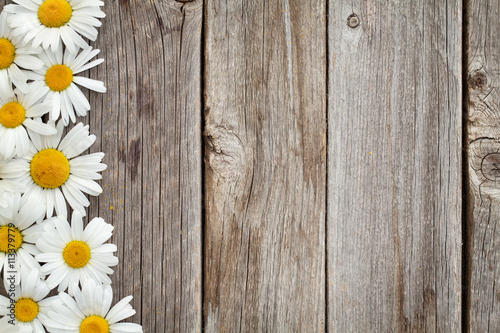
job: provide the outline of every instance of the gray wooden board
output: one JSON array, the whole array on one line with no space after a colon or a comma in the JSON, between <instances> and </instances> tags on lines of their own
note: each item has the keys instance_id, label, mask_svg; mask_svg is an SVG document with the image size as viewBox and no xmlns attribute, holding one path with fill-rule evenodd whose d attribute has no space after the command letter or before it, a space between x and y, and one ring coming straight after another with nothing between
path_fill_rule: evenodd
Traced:
<instances>
[{"instance_id":1,"label":"gray wooden board","mask_svg":"<svg viewBox=\"0 0 500 333\"><path fill-rule=\"evenodd\" d=\"M150 1L121 0L105 2L104 10L107 14L94 47L99 48L106 62L90 72L90 77L103 80L108 89L106 95L90 94L92 109L89 116L90 131L99 137L91 151L102 151L106 153L104 161L108 166L101 183L104 191L100 197L92 200L89 217L100 216L115 226L113 241L118 247L119 263L112 278L115 298L134 295L132 304L137 313L130 321L142 323L144 332L201 332L201 225L202 221L201 212L201 34L202 0L183 5L172 0Z\"/></svg>"},{"instance_id":2,"label":"gray wooden board","mask_svg":"<svg viewBox=\"0 0 500 333\"><path fill-rule=\"evenodd\" d=\"M343 0L329 1L328 52L328 179L327 246L328 332L459 332L461 328L461 223L462 93L461 78L462 12L461 1L380 1ZM355 12L361 19L357 29L347 26L347 17Z\"/></svg>"},{"instance_id":3,"label":"gray wooden board","mask_svg":"<svg viewBox=\"0 0 500 333\"><path fill-rule=\"evenodd\" d=\"M131 294L134 298L131 303L137 314L125 321L141 323L145 332L201 332L202 290L201 226L202 222L201 115L201 44L202 0L197 0L185 4L170 0L151 1L122 0L106 1L103 10L107 16L103 19L97 40L89 44L101 50L98 57L106 59L104 63L80 75L103 81L107 88L106 95L82 90L89 99L92 109L88 116L76 120L90 125L90 132L98 137L90 152L103 151L106 155L103 162L109 165L102 178L103 193L98 197L92 197L86 220L99 216L115 226L112 242L118 246L119 263L112 275L114 302ZM12 1L2 1L0 9L6 4Z\"/></svg>"},{"instance_id":4,"label":"gray wooden board","mask_svg":"<svg viewBox=\"0 0 500 333\"><path fill-rule=\"evenodd\" d=\"M204 323L207 332L319 332L324 330L325 310L325 235L326 139L326 5L324 0L235 1L213 0L205 4L205 131L206 223L204 248L205 257Z\"/></svg>"},{"instance_id":5,"label":"gray wooden board","mask_svg":"<svg viewBox=\"0 0 500 333\"><path fill-rule=\"evenodd\" d=\"M500 175L498 171L500 164L500 93L498 89L500 85L500 34L498 30L500 23L500 1L496 0L484 1L472 0L468 2L467 16L467 68L467 134L468 170L467 197L468 221L467 225L469 250L467 254L468 279L468 332L500 332L500 290L497 285L500 284L500 227L497 231L498 222L500 218Z\"/></svg>"}]
</instances>

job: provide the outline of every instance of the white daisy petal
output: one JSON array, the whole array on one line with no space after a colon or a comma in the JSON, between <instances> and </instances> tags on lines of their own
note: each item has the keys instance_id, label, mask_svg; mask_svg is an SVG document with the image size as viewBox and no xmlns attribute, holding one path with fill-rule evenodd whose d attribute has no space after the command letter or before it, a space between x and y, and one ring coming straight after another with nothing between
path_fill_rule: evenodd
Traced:
<instances>
[{"instance_id":1,"label":"white daisy petal","mask_svg":"<svg viewBox=\"0 0 500 333\"><path fill-rule=\"evenodd\" d=\"M141 328L143 327L138 324L134 323L116 323L110 326L110 332L113 333L143 333L143 329Z\"/></svg>"},{"instance_id":2,"label":"white daisy petal","mask_svg":"<svg viewBox=\"0 0 500 333\"><path fill-rule=\"evenodd\" d=\"M83 221L82 216L80 213L76 212L72 214L71 227L71 235L73 239L81 239L81 238L83 231Z\"/></svg>"},{"instance_id":3,"label":"white daisy petal","mask_svg":"<svg viewBox=\"0 0 500 333\"><path fill-rule=\"evenodd\" d=\"M93 61L83 66L82 66L77 70L73 71L74 74L77 74L87 70L96 66L104 62L104 59L97 59Z\"/></svg>"},{"instance_id":4,"label":"white daisy petal","mask_svg":"<svg viewBox=\"0 0 500 333\"><path fill-rule=\"evenodd\" d=\"M70 53L76 53L78 49L77 48L74 41L74 34L77 35L75 34L73 29L68 26L64 26L60 28L61 38L67 49Z\"/></svg>"},{"instance_id":5,"label":"white daisy petal","mask_svg":"<svg viewBox=\"0 0 500 333\"><path fill-rule=\"evenodd\" d=\"M66 217L67 215L67 211L66 202L62 193L60 189L58 188L57 187L54 191L55 195L55 209L58 215L58 216L62 216Z\"/></svg>"},{"instance_id":6,"label":"white daisy petal","mask_svg":"<svg viewBox=\"0 0 500 333\"><path fill-rule=\"evenodd\" d=\"M11 79L9 76L9 74L8 70L4 69L5 70L0 70L0 94L5 96L6 95L12 90Z\"/></svg>"},{"instance_id":7,"label":"white daisy petal","mask_svg":"<svg viewBox=\"0 0 500 333\"><path fill-rule=\"evenodd\" d=\"M55 92L50 95L52 96L51 101L52 105L51 118L53 121L56 121L59 117L61 113L61 97L59 92ZM64 125L67 125L67 123L64 123Z\"/></svg>"},{"instance_id":8,"label":"white daisy petal","mask_svg":"<svg viewBox=\"0 0 500 333\"><path fill-rule=\"evenodd\" d=\"M94 248L92 251L93 255L104 254L109 254L117 251L117 248L115 244L103 244L97 248Z\"/></svg>"},{"instance_id":9,"label":"white daisy petal","mask_svg":"<svg viewBox=\"0 0 500 333\"><path fill-rule=\"evenodd\" d=\"M6 11L2 11L0 14L0 36L7 36L10 29L9 30L8 21L8 15L9 15Z\"/></svg>"},{"instance_id":10,"label":"white daisy petal","mask_svg":"<svg viewBox=\"0 0 500 333\"><path fill-rule=\"evenodd\" d=\"M29 117L40 117L50 112L52 106L50 104L46 103L40 103L38 104L32 105L32 106L26 109L26 116Z\"/></svg>"},{"instance_id":11,"label":"white daisy petal","mask_svg":"<svg viewBox=\"0 0 500 333\"><path fill-rule=\"evenodd\" d=\"M18 126L18 127L14 129L15 134L16 138L16 153L18 157L22 157L28 154L29 150L29 146L30 142L26 130L23 126Z\"/></svg>"},{"instance_id":12,"label":"white daisy petal","mask_svg":"<svg viewBox=\"0 0 500 333\"><path fill-rule=\"evenodd\" d=\"M28 78L25 73L18 68L15 64L15 63L10 66L8 71L13 84L24 93L27 93L29 90L27 82Z\"/></svg>"},{"instance_id":13,"label":"white daisy petal","mask_svg":"<svg viewBox=\"0 0 500 333\"><path fill-rule=\"evenodd\" d=\"M103 287L103 291L101 307L98 311L98 313L105 314L107 314L109 311L112 303L112 299L113 297L111 285L106 285Z\"/></svg>"},{"instance_id":14,"label":"white daisy petal","mask_svg":"<svg viewBox=\"0 0 500 333\"><path fill-rule=\"evenodd\" d=\"M74 210L79 212L83 216L85 216L85 207L89 205L90 203L83 193L77 189L76 189L70 185L69 186L70 182L66 182L61 188L66 199L68 203L72 208Z\"/></svg>"},{"instance_id":15,"label":"white daisy petal","mask_svg":"<svg viewBox=\"0 0 500 333\"><path fill-rule=\"evenodd\" d=\"M73 298L70 297L67 293L63 292L61 292L59 296L60 296L61 300L73 314L74 314L81 320L85 318L85 316L80 309L80 308Z\"/></svg>"},{"instance_id":16,"label":"white daisy petal","mask_svg":"<svg viewBox=\"0 0 500 333\"><path fill-rule=\"evenodd\" d=\"M34 132L36 132L43 135L53 135L57 133L57 131L54 127L47 124L45 124L41 122L37 122L29 118L27 118L23 123L24 126L30 130Z\"/></svg>"},{"instance_id":17,"label":"white daisy petal","mask_svg":"<svg viewBox=\"0 0 500 333\"><path fill-rule=\"evenodd\" d=\"M68 182L74 182L76 187L81 191L93 196L97 196L101 194L102 190L101 186L94 181L86 179L81 178L74 175L70 175Z\"/></svg>"},{"instance_id":18,"label":"white daisy petal","mask_svg":"<svg viewBox=\"0 0 500 333\"><path fill-rule=\"evenodd\" d=\"M30 108L36 103L40 102L48 92L49 88L43 83L44 77L40 75L41 76L30 78L36 81L30 84L30 93L26 97L24 101L26 108ZM37 115L30 115L30 117L34 117ZM47 107L51 107L51 104L48 104Z\"/></svg>"},{"instance_id":19,"label":"white daisy petal","mask_svg":"<svg viewBox=\"0 0 500 333\"><path fill-rule=\"evenodd\" d=\"M45 191L46 195L46 216L48 217L52 217L53 215L55 204L56 199L55 195L55 191L51 189L52 190L47 190Z\"/></svg>"},{"instance_id":20,"label":"white daisy petal","mask_svg":"<svg viewBox=\"0 0 500 333\"><path fill-rule=\"evenodd\" d=\"M75 210L77 206L89 207L87 206L91 203L89 201L83 192L76 187L74 182L68 181L65 185L67 186L65 186L67 193L65 191L65 195L68 194L66 195L73 197L76 201ZM85 216L85 214L80 211L79 213L83 216Z\"/></svg>"},{"instance_id":21,"label":"white daisy petal","mask_svg":"<svg viewBox=\"0 0 500 333\"><path fill-rule=\"evenodd\" d=\"M37 6L32 2L28 0L14 0L14 2L26 8L27 9L34 11L37 11L39 6Z\"/></svg>"},{"instance_id":22,"label":"white daisy petal","mask_svg":"<svg viewBox=\"0 0 500 333\"><path fill-rule=\"evenodd\" d=\"M74 82L96 92L105 93L106 89L103 83L103 82L91 79L85 77L75 76L74 78Z\"/></svg>"},{"instance_id":23,"label":"white daisy petal","mask_svg":"<svg viewBox=\"0 0 500 333\"><path fill-rule=\"evenodd\" d=\"M127 296L121 300L114 306L111 309L107 315L106 318L110 324L113 324L117 322L127 318L135 314L136 312L132 308L129 303L132 299L134 297L130 296Z\"/></svg>"},{"instance_id":24,"label":"white daisy petal","mask_svg":"<svg viewBox=\"0 0 500 333\"><path fill-rule=\"evenodd\" d=\"M26 69L32 70L36 70L42 68L43 64L43 62L38 58L34 56L28 55L17 55L15 59L15 63L22 67Z\"/></svg>"},{"instance_id":25,"label":"white daisy petal","mask_svg":"<svg viewBox=\"0 0 500 333\"><path fill-rule=\"evenodd\" d=\"M48 286L52 289L59 285L64 278L65 278L68 273L69 270L67 266L60 266L55 269L55 270L51 272L50 276L48 277L46 281ZM41 272L42 271L44 271L42 266ZM57 291L63 291L61 290L57 289L59 290Z\"/></svg>"},{"instance_id":26,"label":"white daisy petal","mask_svg":"<svg viewBox=\"0 0 500 333\"><path fill-rule=\"evenodd\" d=\"M90 105L84 94L81 91L75 84L71 84L69 88L68 87L68 92L73 100L73 105L75 105L75 110L76 108L78 113L77 104L75 103L78 103L78 107L84 108L82 109L85 110L90 110Z\"/></svg>"}]
</instances>

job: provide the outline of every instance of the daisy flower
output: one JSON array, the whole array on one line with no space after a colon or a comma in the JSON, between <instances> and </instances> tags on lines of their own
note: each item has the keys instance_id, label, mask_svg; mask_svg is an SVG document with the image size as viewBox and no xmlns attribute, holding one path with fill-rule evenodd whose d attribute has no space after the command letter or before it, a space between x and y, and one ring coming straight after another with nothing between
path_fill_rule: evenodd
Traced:
<instances>
[{"instance_id":1,"label":"daisy flower","mask_svg":"<svg viewBox=\"0 0 500 333\"><path fill-rule=\"evenodd\" d=\"M59 301L59 297L55 296L46 298L50 291L45 282L40 279L38 270L34 270L30 271L22 270L21 277L21 284L16 286L7 280L4 281L6 291L10 298L5 297L0 295L0 314L10 318L14 324L26 329L27 332L44 333L45 330L41 324L47 319L47 315L54 301Z\"/></svg>"},{"instance_id":2,"label":"daisy flower","mask_svg":"<svg viewBox=\"0 0 500 333\"><path fill-rule=\"evenodd\" d=\"M0 12L0 93L3 93L10 89L13 83L17 88L26 93L28 92L28 87L27 83L28 78L24 72L19 67L21 67L29 70L33 70L41 68L43 63L34 55L40 53L40 50L24 45L20 38L14 37L13 32L9 27L7 22L10 15L5 11Z\"/></svg>"},{"instance_id":3,"label":"daisy flower","mask_svg":"<svg viewBox=\"0 0 500 333\"><path fill-rule=\"evenodd\" d=\"M89 126L84 126L80 123L70 130L61 141L64 126L61 120L57 126L57 134L43 137L36 133L29 131L32 142L29 153L24 158L14 158L6 165L15 165L19 178L15 179L28 187L22 198L22 205L30 207L41 204L46 210L47 217L51 217L55 209L58 215L67 216L66 202L74 209L85 215L85 209L90 203L83 192L93 196L99 195L103 189L94 181L102 178L98 172L106 170L106 165L101 163L104 153L95 153L82 156L78 156L90 147L96 139L95 135L89 135Z\"/></svg>"},{"instance_id":4,"label":"daisy flower","mask_svg":"<svg viewBox=\"0 0 500 333\"><path fill-rule=\"evenodd\" d=\"M28 94L24 94L18 89L15 90L9 89L7 94L0 94L0 142L3 142L0 146L0 155L8 159L15 155L21 157L28 154L30 142L26 129L44 135L52 135L57 133L55 127L42 122L40 117L49 112L52 108L51 103L37 103L41 96L40 93L41 83L38 82L30 85L30 90Z\"/></svg>"},{"instance_id":5,"label":"daisy flower","mask_svg":"<svg viewBox=\"0 0 500 333\"><path fill-rule=\"evenodd\" d=\"M70 52L67 48L64 53L61 46L54 53L49 51L41 53L39 56L44 64L42 68L29 73L29 78L42 83L41 92L45 101L50 101L53 106L51 113L51 119L55 121L61 115L65 125L69 124L69 118L74 124L75 120L75 111L78 116L85 116L90 109L90 105L84 94L76 84L80 85L94 91L102 93L106 92L103 82L75 75L96 66L104 61L103 59L98 59L88 62L100 52L100 50L94 50L90 47L83 50L78 54Z\"/></svg>"},{"instance_id":6,"label":"daisy flower","mask_svg":"<svg viewBox=\"0 0 500 333\"><path fill-rule=\"evenodd\" d=\"M9 20L10 27L13 29L13 36L22 38L26 42L32 41L32 47L39 47L41 44L45 50L51 47L53 52L64 43L68 50L74 53L80 48L86 48L88 45L82 37L95 41L98 33L95 27L100 27L101 23L97 18L104 18L105 14L99 8L105 4L101 1L97 0L12 0L19 5L11 5L5 6L5 10L14 14Z\"/></svg>"},{"instance_id":7,"label":"daisy flower","mask_svg":"<svg viewBox=\"0 0 500 333\"><path fill-rule=\"evenodd\" d=\"M33 256L40 252L34 244L43 231L42 226L34 223L41 220L44 214L43 207L37 206L33 206L28 209L19 211L21 199L20 196L14 195L10 208L9 217L0 217L0 272L3 268L5 275L19 267L30 269L40 269L40 266Z\"/></svg>"},{"instance_id":8,"label":"daisy flower","mask_svg":"<svg viewBox=\"0 0 500 333\"><path fill-rule=\"evenodd\" d=\"M51 274L47 279L47 284L51 289L57 287L60 292L68 288L69 294L74 295L78 287L78 283L82 284L89 280L93 280L103 283L111 283L110 278L106 275L114 273L110 266L116 266L119 259L112 254L118 249L115 244L104 244L112 235L113 226L107 223L101 218L94 218L84 230L83 226L82 215L75 211L72 217L71 225L62 217L56 219L53 225L44 226L44 231L36 243L41 252L35 257L38 261L47 263L40 270L41 275Z\"/></svg>"},{"instance_id":9,"label":"daisy flower","mask_svg":"<svg viewBox=\"0 0 500 333\"><path fill-rule=\"evenodd\" d=\"M93 280L89 280L83 286L81 291L78 287L73 298L63 292L59 294L60 300L48 314L48 319L44 322L45 326L49 332L65 333L94 332L133 333L143 333L142 327L138 324L132 323L117 323L120 321L129 317L133 316L136 312L129 303L132 299L132 296L125 297L110 309L112 302L112 289L110 285L104 285L96 284Z\"/></svg>"}]
</instances>

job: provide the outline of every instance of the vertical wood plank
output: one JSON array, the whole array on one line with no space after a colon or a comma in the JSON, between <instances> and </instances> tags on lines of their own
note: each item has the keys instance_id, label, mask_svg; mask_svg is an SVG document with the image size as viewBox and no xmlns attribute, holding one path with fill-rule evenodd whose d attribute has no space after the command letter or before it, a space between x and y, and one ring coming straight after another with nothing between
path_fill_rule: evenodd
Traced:
<instances>
[{"instance_id":1,"label":"vertical wood plank","mask_svg":"<svg viewBox=\"0 0 500 333\"><path fill-rule=\"evenodd\" d=\"M500 119L498 115L500 110L500 50L498 26L500 25L500 1L496 0L486 1L472 0L467 2L467 52L466 56L468 97L466 106L468 119L467 134L468 169L467 199L468 211L467 227L469 243L467 256L469 301L467 332L500 332L500 291L496 285L500 283L500 268L497 262L500 258L500 232L497 228L500 215L500 173L498 172L500 163Z\"/></svg>"},{"instance_id":2,"label":"vertical wood plank","mask_svg":"<svg viewBox=\"0 0 500 333\"><path fill-rule=\"evenodd\" d=\"M105 63L90 72L90 76L104 81L108 89L105 95L90 94L92 109L89 116L90 130L99 137L91 150L105 152L108 169L102 176L103 195L91 201L90 217L101 216L116 227L113 242L117 244L120 262L113 276L115 299L133 294L132 304L137 313L130 321L142 323L144 332L201 332L201 241L201 187L201 32L202 0L184 4L172 0L154 1L119 0L106 2L104 10L107 14L94 47L101 48Z\"/></svg>"},{"instance_id":3,"label":"vertical wood plank","mask_svg":"<svg viewBox=\"0 0 500 333\"><path fill-rule=\"evenodd\" d=\"M309 0L245 1L210 0L205 5L205 83L206 201L204 323L207 332L320 332L324 329L325 303L325 217L326 159L326 1Z\"/></svg>"},{"instance_id":4,"label":"vertical wood plank","mask_svg":"<svg viewBox=\"0 0 500 333\"><path fill-rule=\"evenodd\" d=\"M341 0L329 2L328 181L327 265L328 277L328 330L335 332L461 332L461 133L461 39L462 9L460 0L428 1ZM347 26L347 18L354 13L360 17L360 24L356 29Z\"/></svg>"}]
</instances>

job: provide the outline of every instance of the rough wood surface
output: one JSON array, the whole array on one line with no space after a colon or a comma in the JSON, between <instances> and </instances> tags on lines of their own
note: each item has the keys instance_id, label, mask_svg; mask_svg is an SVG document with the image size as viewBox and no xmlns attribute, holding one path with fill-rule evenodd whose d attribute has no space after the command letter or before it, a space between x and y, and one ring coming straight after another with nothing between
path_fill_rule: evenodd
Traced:
<instances>
[{"instance_id":1,"label":"rough wood surface","mask_svg":"<svg viewBox=\"0 0 500 333\"><path fill-rule=\"evenodd\" d=\"M205 17L205 149L206 195L204 319L207 332L320 332L324 329L325 305L325 261L326 115L326 1L283 0L273 1L215 0L206 2Z\"/></svg>"},{"instance_id":2,"label":"rough wood surface","mask_svg":"<svg viewBox=\"0 0 500 333\"><path fill-rule=\"evenodd\" d=\"M202 0L184 4L172 0L156 1L122 0L105 2L104 10L107 14L94 47L99 48L106 62L90 73L91 77L103 80L109 91L104 95L90 94L92 109L89 116L90 130L99 137L91 150L106 152L105 163L109 166L102 179L103 194L92 202L89 217L100 215L115 226L113 242L117 244L120 262L113 277L115 297L134 296L132 303L137 313L130 321L142 323L144 332L201 332L201 222L201 187L201 34Z\"/></svg>"},{"instance_id":3,"label":"rough wood surface","mask_svg":"<svg viewBox=\"0 0 500 333\"><path fill-rule=\"evenodd\" d=\"M500 1L496 0L484 1L472 0L467 3L467 53L466 57L468 94L467 113L468 118L467 135L468 168L467 201L468 218L467 222L468 240L468 283L467 288L469 295L467 332L500 332L500 289L496 286L500 284L500 227L497 231L498 222L500 218L500 93L500 33L498 29L500 22Z\"/></svg>"},{"instance_id":4,"label":"rough wood surface","mask_svg":"<svg viewBox=\"0 0 500 333\"><path fill-rule=\"evenodd\" d=\"M462 130L461 123L462 87L461 78L462 12L461 1L380 1L342 0L329 2L328 166L328 213L327 234L328 328L331 332L461 332L461 184ZM360 17L360 25L354 29L347 25L347 18L354 12Z\"/></svg>"}]
</instances>

